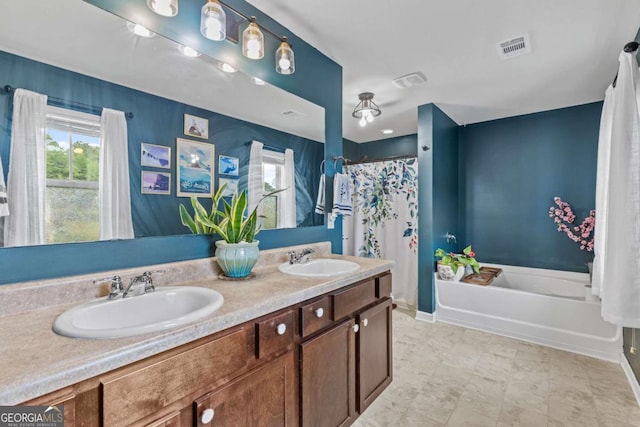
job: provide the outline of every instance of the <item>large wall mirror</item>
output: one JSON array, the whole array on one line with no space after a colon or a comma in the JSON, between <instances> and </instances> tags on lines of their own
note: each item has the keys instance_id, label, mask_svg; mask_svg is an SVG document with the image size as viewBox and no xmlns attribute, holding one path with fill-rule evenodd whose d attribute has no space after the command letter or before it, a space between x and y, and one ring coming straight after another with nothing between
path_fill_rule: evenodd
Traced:
<instances>
[{"instance_id":1,"label":"large wall mirror","mask_svg":"<svg viewBox=\"0 0 640 427\"><path fill-rule=\"evenodd\" d=\"M210 164L213 170L212 184L216 189L222 182L241 190L246 188L252 141L263 143L265 189L282 186L282 159L287 148L294 152L295 221L287 223L278 220L283 208L275 198L264 209L271 217L265 227L300 227L323 225L323 216L314 212L324 151L325 121L323 108L245 74L223 72L217 59L205 56L189 57L183 54L184 47L158 35L146 38L133 34L128 22L80 0L40 3L36 14L28 1L10 0L5 2L0 20L0 86L25 89L47 95L51 108L47 121L47 163L46 243L96 240L96 214L84 211L77 219L78 208L95 202L97 191L97 156L99 140L99 114L103 107L133 113L127 121L129 171L134 237L189 234L179 221L179 204L191 205L188 197L179 197L178 173L181 161L187 162L189 144L213 149ZM13 105L11 93L0 95L0 156L6 177L9 167Z\"/></svg>"}]
</instances>

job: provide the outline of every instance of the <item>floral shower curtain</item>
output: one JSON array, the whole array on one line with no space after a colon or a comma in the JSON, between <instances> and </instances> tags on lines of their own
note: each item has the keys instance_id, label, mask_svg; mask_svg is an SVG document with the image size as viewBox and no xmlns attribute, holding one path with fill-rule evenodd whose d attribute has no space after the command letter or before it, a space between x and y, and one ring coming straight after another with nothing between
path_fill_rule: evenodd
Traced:
<instances>
[{"instance_id":1,"label":"floral shower curtain","mask_svg":"<svg viewBox=\"0 0 640 427\"><path fill-rule=\"evenodd\" d=\"M351 165L345 169L351 181L353 216L345 216L343 222L343 253L347 255L395 260L396 265L393 271L393 287L392 292L394 300L400 304L415 307L417 300L417 230L418 224L417 173L417 159L407 159Z\"/></svg>"}]
</instances>

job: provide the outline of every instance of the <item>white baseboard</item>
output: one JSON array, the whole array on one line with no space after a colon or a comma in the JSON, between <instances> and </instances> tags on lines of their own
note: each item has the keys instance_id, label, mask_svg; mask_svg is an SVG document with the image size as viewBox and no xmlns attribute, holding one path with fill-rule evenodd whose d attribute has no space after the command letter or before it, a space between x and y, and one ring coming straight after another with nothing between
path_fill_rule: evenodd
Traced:
<instances>
[{"instance_id":1,"label":"white baseboard","mask_svg":"<svg viewBox=\"0 0 640 427\"><path fill-rule=\"evenodd\" d=\"M430 313L421 311L416 311L416 314L415 319L421 321L432 323L435 323L436 319L435 311L434 313Z\"/></svg>"},{"instance_id":2,"label":"white baseboard","mask_svg":"<svg viewBox=\"0 0 640 427\"><path fill-rule=\"evenodd\" d=\"M621 364L624 371L630 384L638 404L640 407L640 385L636 377L633 372L631 367L625 355L623 353L621 356Z\"/></svg>"}]
</instances>

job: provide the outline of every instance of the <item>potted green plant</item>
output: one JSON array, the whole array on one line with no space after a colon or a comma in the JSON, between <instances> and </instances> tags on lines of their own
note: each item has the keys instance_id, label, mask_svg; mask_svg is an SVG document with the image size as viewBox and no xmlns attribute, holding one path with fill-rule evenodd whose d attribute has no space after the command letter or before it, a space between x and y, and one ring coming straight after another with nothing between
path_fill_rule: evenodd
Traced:
<instances>
[{"instance_id":1,"label":"potted green plant","mask_svg":"<svg viewBox=\"0 0 640 427\"><path fill-rule=\"evenodd\" d=\"M195 234L218 234L222 239L215 242L216 246L216 259L225 276L232 278L243 278L249 276L258 259L259 253L259 241L254 239L261 229L257 213L257 208L263 199L284 190L277 190L264 196L250 214L246 214L248 199L246 190L234 194L231 198L230 203L222 197L226 184L219 187L219 188L212 198L212 207L209 213L195 197L191 197L191 202L194 212L192 217L184 205L180 205L180 216L182 224L187 227ZM221 198L222 200L223 210L219 210Z\"/></svg>"},{"instance_id":2,"label":"potted green plant","mask_svg":"<svg viewBox=\"0 0 640 427\"><path fill-rule=\"evenodd\" d=\"M467 266L471 268L475 273L479 272L480 265L475 258L475 252L473 252L471 245L470 245L463 249L463 254L456 254L452 252L447 253L443 249L439 248L435 251L435 256L437 259L437 267L438 277L444 280L453 280L458 281L464 276Z\"/></svg>"}]
</instances>

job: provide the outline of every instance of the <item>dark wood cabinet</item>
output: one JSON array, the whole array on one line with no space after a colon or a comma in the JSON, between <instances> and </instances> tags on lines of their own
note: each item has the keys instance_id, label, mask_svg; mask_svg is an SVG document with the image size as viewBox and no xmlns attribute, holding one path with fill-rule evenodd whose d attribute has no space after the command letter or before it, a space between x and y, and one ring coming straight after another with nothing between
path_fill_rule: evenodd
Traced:
<instances>
[{"instance_id":1,"label":"dark wood cabinet","mask_svg":"<svg viewBox=\"0 0 640 427\"><path fill-rule=\"evenodd\" d=\"M293 426L297 422L295 378L297 369L293 351L284 355L260 368L256 369L223 387L217 389L195 400L193 406L193 426L266 427Z\"/></svg>"},{"instance_id":2,"label":"dark wood cabinet","mask_svg":"<svg viewBox=\"0 0 640 427\"><path fill-rule=\"evenodd\" d=\"M390 298L385 301L361 313L357 317L359 328L357 343L357 355L358 373L357 377L358 389L358 409L361 414L392 381L392 304Z\"/></svg>"},{"instance_id":3,"label":"dark wood cabinet","mask_svg":"<svg viewBox=\"0 0 640 427\"><path fill-rule=\"evenodd\" d=\"M300 348L300 371L301 423L303 427L327 427L348 426L367 408L392 381L392 303L389 297L391 276L387 274L371 280L366 281L332 294L333 319L348 319L337 322L326 331L301 343Z\"/></svg>"},{"instance_id":4,"label":"dark wood cabinet","mask_svg":"<svg viewBox=\"0 0 640 427\"><path fill-rule=\"evenodd\" d=\"M355 395L356 388L355 377L355 321L351 319L336 326L324 333L301 344L300 358L301 368L301 402L302 426L325 427L349 426L356 418Z\"/></svg>"}]
</instances>

